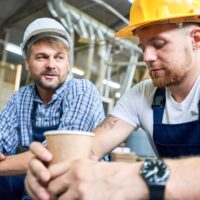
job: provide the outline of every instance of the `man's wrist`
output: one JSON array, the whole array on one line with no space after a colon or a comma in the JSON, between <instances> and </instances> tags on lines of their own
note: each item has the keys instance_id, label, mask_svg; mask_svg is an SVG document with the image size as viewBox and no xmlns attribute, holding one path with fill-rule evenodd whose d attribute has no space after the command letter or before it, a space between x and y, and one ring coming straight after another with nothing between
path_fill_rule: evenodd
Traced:
<instances>
[{"instance_id":1,"label":"man's wrist","mask_svg":"<svg viewBox=\"0 0 200 200\"><path fill-rule=\"evenodd\" d=\"M153 159L146 159L143 164L140 170L140 174L146 183L149 189L149 199L152 200L163 200L164 198L165 191L165 187L167 183L170 173L170 171L168 165L161 159L151 158Z\"/></svg>"},{"instance_id":2,"label":"man's wrist","mask_svg":"<svg viewBox=\"0 0 200 200\"><path fill-rule=\"evenodd\" d=\"M149 191L147 185L143 179L140 174L140 170L143 163L144 162L137 162L130 164L126 164L128 165L127 172L130 172L128 173L127 174L127 180L129 180L129 184L128 182L127 185L129 187L124 188L124 197L126 197L126 199L149 199Z\"/></svg>"}]
</instances>

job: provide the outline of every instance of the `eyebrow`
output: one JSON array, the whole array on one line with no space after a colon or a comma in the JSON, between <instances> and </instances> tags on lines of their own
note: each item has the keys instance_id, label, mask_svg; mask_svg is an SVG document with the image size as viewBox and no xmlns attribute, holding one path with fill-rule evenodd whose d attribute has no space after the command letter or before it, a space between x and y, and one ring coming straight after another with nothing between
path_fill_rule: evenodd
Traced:
<instances>
[{"instance_id":1,"label":"eyebrow","mask_svg":"<svg viewBox=\"0 0 200 200\"><path fill-rule=\"evenodd\" d=\"M39 52L34 55L36 56L40 55L47 56L49 55L43 52Z\"/></svg>"},{"instance_id":2,"label":"eyebrow","mask_svg":"<svg viewBox=\"0 0 200 200\"><path fill-rule=\"evenodd\" d=\"M49 56L49 54L44 52L39 52L35 54L36 56L39 55ZM65 53L63 52L58 52L54 54L54 56L57 55L55 56L60 55L65 55Z\"/></svg>"},{"instance_id":3,"label":"eyebrow","mask_svg":"<svg viewBox=\"0 0 200 200\"><path fill-rule=\"evenodd\" d=\"M151 37L148 41L149 42L151 42L158 39L163 39L159 36L155 36ZM140 42L138 45L139 49L140 48L143 46Z\"/></svg>"}]
</instances>

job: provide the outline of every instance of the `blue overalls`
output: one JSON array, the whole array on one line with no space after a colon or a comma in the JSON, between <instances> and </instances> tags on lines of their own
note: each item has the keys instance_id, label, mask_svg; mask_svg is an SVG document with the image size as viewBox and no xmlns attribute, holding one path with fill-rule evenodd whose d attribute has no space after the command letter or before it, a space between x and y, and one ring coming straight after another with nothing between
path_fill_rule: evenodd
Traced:
<instances>
[{"instance_id":1,"label":"blue overalls","mask_svg":"<svg viewBox=\"0 0 200 200\"><path fill-rule=\"evenodd\" d=\"M22 198L22 196L24 196L23 199L29 199L29 198L26 194L24 186L24 182L25 176L0 176L0 200L21 200ZM31 114L32 125L33 135L33 141L43 142L45 139L43 132L50 130L54 130L58 129L60 122L60 120L59 119L59 123L53 126L43 127L37 127L35 122L36 116L36 110L37 108L36 103L33 102L33 108ZM63 111L61 105L60 108L60 118L61 119ZM26 151L30 148L26 147L23 147L23 151ZM61 104L62 105L62 101Z\"/></svg>"},{"instance_id":2,"label":"blue overalls","mask_svg":"<svg viewBox=\"0 0 200 200\"><path fill-rule=\"evenodd\" d=\"M153 129L153 139L157 149L159 156L162 157L174 158L176 157L185 156L200 155L200 101L198 104L199 117L198 120L197 120L190 122L178 124L162 124L162 121L164 110L166 100L165 95L165 89L159 87L156 91L153 102L152 106L153 110L153 122L154 120Z\"/></svg>"}]
</instances>

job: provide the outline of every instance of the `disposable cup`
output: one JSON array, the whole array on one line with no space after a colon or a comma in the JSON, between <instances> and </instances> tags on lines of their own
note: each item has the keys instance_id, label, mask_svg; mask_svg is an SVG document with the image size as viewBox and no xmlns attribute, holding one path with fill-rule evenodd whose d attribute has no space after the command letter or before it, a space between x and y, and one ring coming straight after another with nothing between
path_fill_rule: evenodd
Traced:
<instances>
[{"instance_id":1,"label":"disposable cup","mask_svg":"<svg viewBox=\"0 0 200 200\"><path fill-rule=\"evenodd\" d=\"M47 146L48 150L52 153L53 157L52 161L51 161L50 165L53 164L63 161L67 160L71 161L72 160L84 158L89 158L91 152L91 148L92 142L94 135L94 133L90 132L78 131L58 130L54 130L50 131L46 131L44 134L47 142Z\"/></svg>"}]
</instances>

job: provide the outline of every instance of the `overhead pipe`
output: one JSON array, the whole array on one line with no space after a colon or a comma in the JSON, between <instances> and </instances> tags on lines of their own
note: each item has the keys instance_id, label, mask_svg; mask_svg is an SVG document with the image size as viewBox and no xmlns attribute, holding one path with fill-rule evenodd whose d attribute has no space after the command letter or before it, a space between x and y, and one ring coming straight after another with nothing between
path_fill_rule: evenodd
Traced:
<instances>
[{"instance_id":1,"label":"overhead pipe","mask_svg":"<svg viewBox=\"0 0 200 200\"><path fill-rule=\"evenodd\" d=\"M62 9L62 5L58 7L54 4L53 3L53 2L49 0L47 3L48 8L51 13L54 17L59 19L63 25L69 32L72 38L73 43L74 45L74 34L73 23L71 18L71 14L70 12L66 12L66 11ZM56 6L56 9L53 8ZM59 8L61 9L58 9Z\"/></svg>"},{"instance_id":2,"label":"overhead pipe","mask_svg":"<svg viewBox=\"0 0 200 200\"><path fill-rule=\"evenodd\" d=\"M118 41L126 47L124 48L133 49L137 51L140 51L138 47L133 43L131 41L125 40L120 39L115 37L115 33L114 31L98 21L84 13L72 6L68 4L62 0L49 0L53 6L55 11L63 18L64 15L65 17L65 13L69 13L72 17L75 23L75 24L79 21L81 20L87 26L91 26L95 29L93 30L98 30L102 32L103 35L107 38L112 38L117 41ZM123 17L118 14L120 13L115 12L115 13L118 17L122 18ZM105 3L101 3L102 5L107 7L108 8ZM95 1L98 3L100 3L100 1ZM111 10L110 7L109 10ZM124 19L123 20L124 22Z\"/></svg>"},{"instance_id":3,"label":"overhead pipe","mask_svg":"<svg viewBox=\"0 0 200 200\"><path fill-rule=\"evenodd\" d=\"M102 84L103 81L106 76L106 73L108 69L108 63L110 62L108 62L112 56L111 52L112 46L113 45L109 44L108 45L102 40L101 39L101 44L99 45L99 49L100 63L99 61L100 67L99 65L100 69L99 72L98 77L95 83L96 86L99 90L102 96L104 95L104 86Z\"/></svg>"},{"instance_id":4,"label":"overhead pipe","mask_svg":"<svg viewBox=\"0 0 200 200\"><path fill-rule=\"evenodd\" d=\"M89 43L88 54L88 58L86 67L85 78L90 80L91 76L91 71L93 64L94 59L95 45L95 41L96 37L94 31L94 30L90 25L88 28L90 41Z\"/></svg>"},{"instance_id":5,"label":"overhead pipe","mask_svg":"<svg viewBox=\"0 0 200 200\"><path fill-rule=\"evenodd\" d=\"M63 0L49 0L48 3L49 4L51 4L55 11L57 15L61 18L67 19L66 18L65 16L67 12L71 17L70 25L68 22L68 29L74 30L74 27L75 25L78 26L78 30L76 27L76 30L79 36L84 39L88 39L88 31L86 29L86 25L87 25L83 20L82 13L73 7L63 2Z\"/></svg>"},{"instance_id":6,"label":"overhead pipe","mask_svg":"<svg viewBox=\"0 0 200 200\"><path fill-rule=\"evenodd\" d=\"M105 2L101 0L90 0L102 6L111 12L120 19L126 24L129 25L129 20L128 20L116 10L108 4ZM141 52L141 50L136 46L138 45L133 45L132 42L125 40L124 40L114 37L114 39L125 46L125 48L132 49L133 49L139 52L140 54Z\"/></svg>"},{"instance_id":7,"label":"overhead pipe","mask_svg":"<svg viewBox=\"0 0 200 200\"><path fill-rule=\"evenodd\" d=\"M124 81L123 82L122 87L120 89L120 94L122 95L130 89L132 85L132 80L133 80L136 68L137 62L139 55L138 53L134 51L131 56L129 62L125 77Z\"/></svg>"},{"instance_id":8,"label":"overhead pipe","mask_svg":"<svg viewBox=\"0 0 200 200\"><path fill-rule=\"evenodd\" d=\"M98 28L96 29L98 31L96 32L98 37L98 54L100 59L99 64L99 70L98 77L95 83L95 84L100 90L101 94L103 94L103 88L102 84L104 77L105 79L107 67L106 62L107 58L108 60L108 55L110 55L111 48L107 48L107 46L105 36L102 31Z\"/></svg>"},{"instance_id":9,"label":"overhead pipe","mask_svg":"<svg viewBox=\"0 0 200 200\"><path fill-rule=\"evenodd\" d=\"M79 37L79 42L84 43L88 43L89 41L89 35L87 30L86 27L85 22L84 24L83 20L79 20L78 23L79 26L77 27L80 29L79 33L80 39Z\"/></svg>"},{"instance_id":10,"label":"overhead pipe","mask_svg":"<svg viewBox=\"0 0 200 200\"><path fill-rule=\"evenodd\" d=\"M126 24L128 25L129 24L129 20L128 20L116 10L108 4L105 2L101 0L91 0L94 2L101 5L111 12L119 18Z\"/></svg>"},{"instance_id":11,"label":"overhead pipe","mask_svg":"<svg viewBox=\"0 0 200 200\"><path fill-rule=\"evenodd\" d=\"M108 84L109 81L111 80L112 68L111 66L107 66L107 70L106 77L105 77L107 81L107 84L103 85L105 86L104 89L104 95L102 96L109 98L110 86Z\"/></svg>"}]
</instances>

